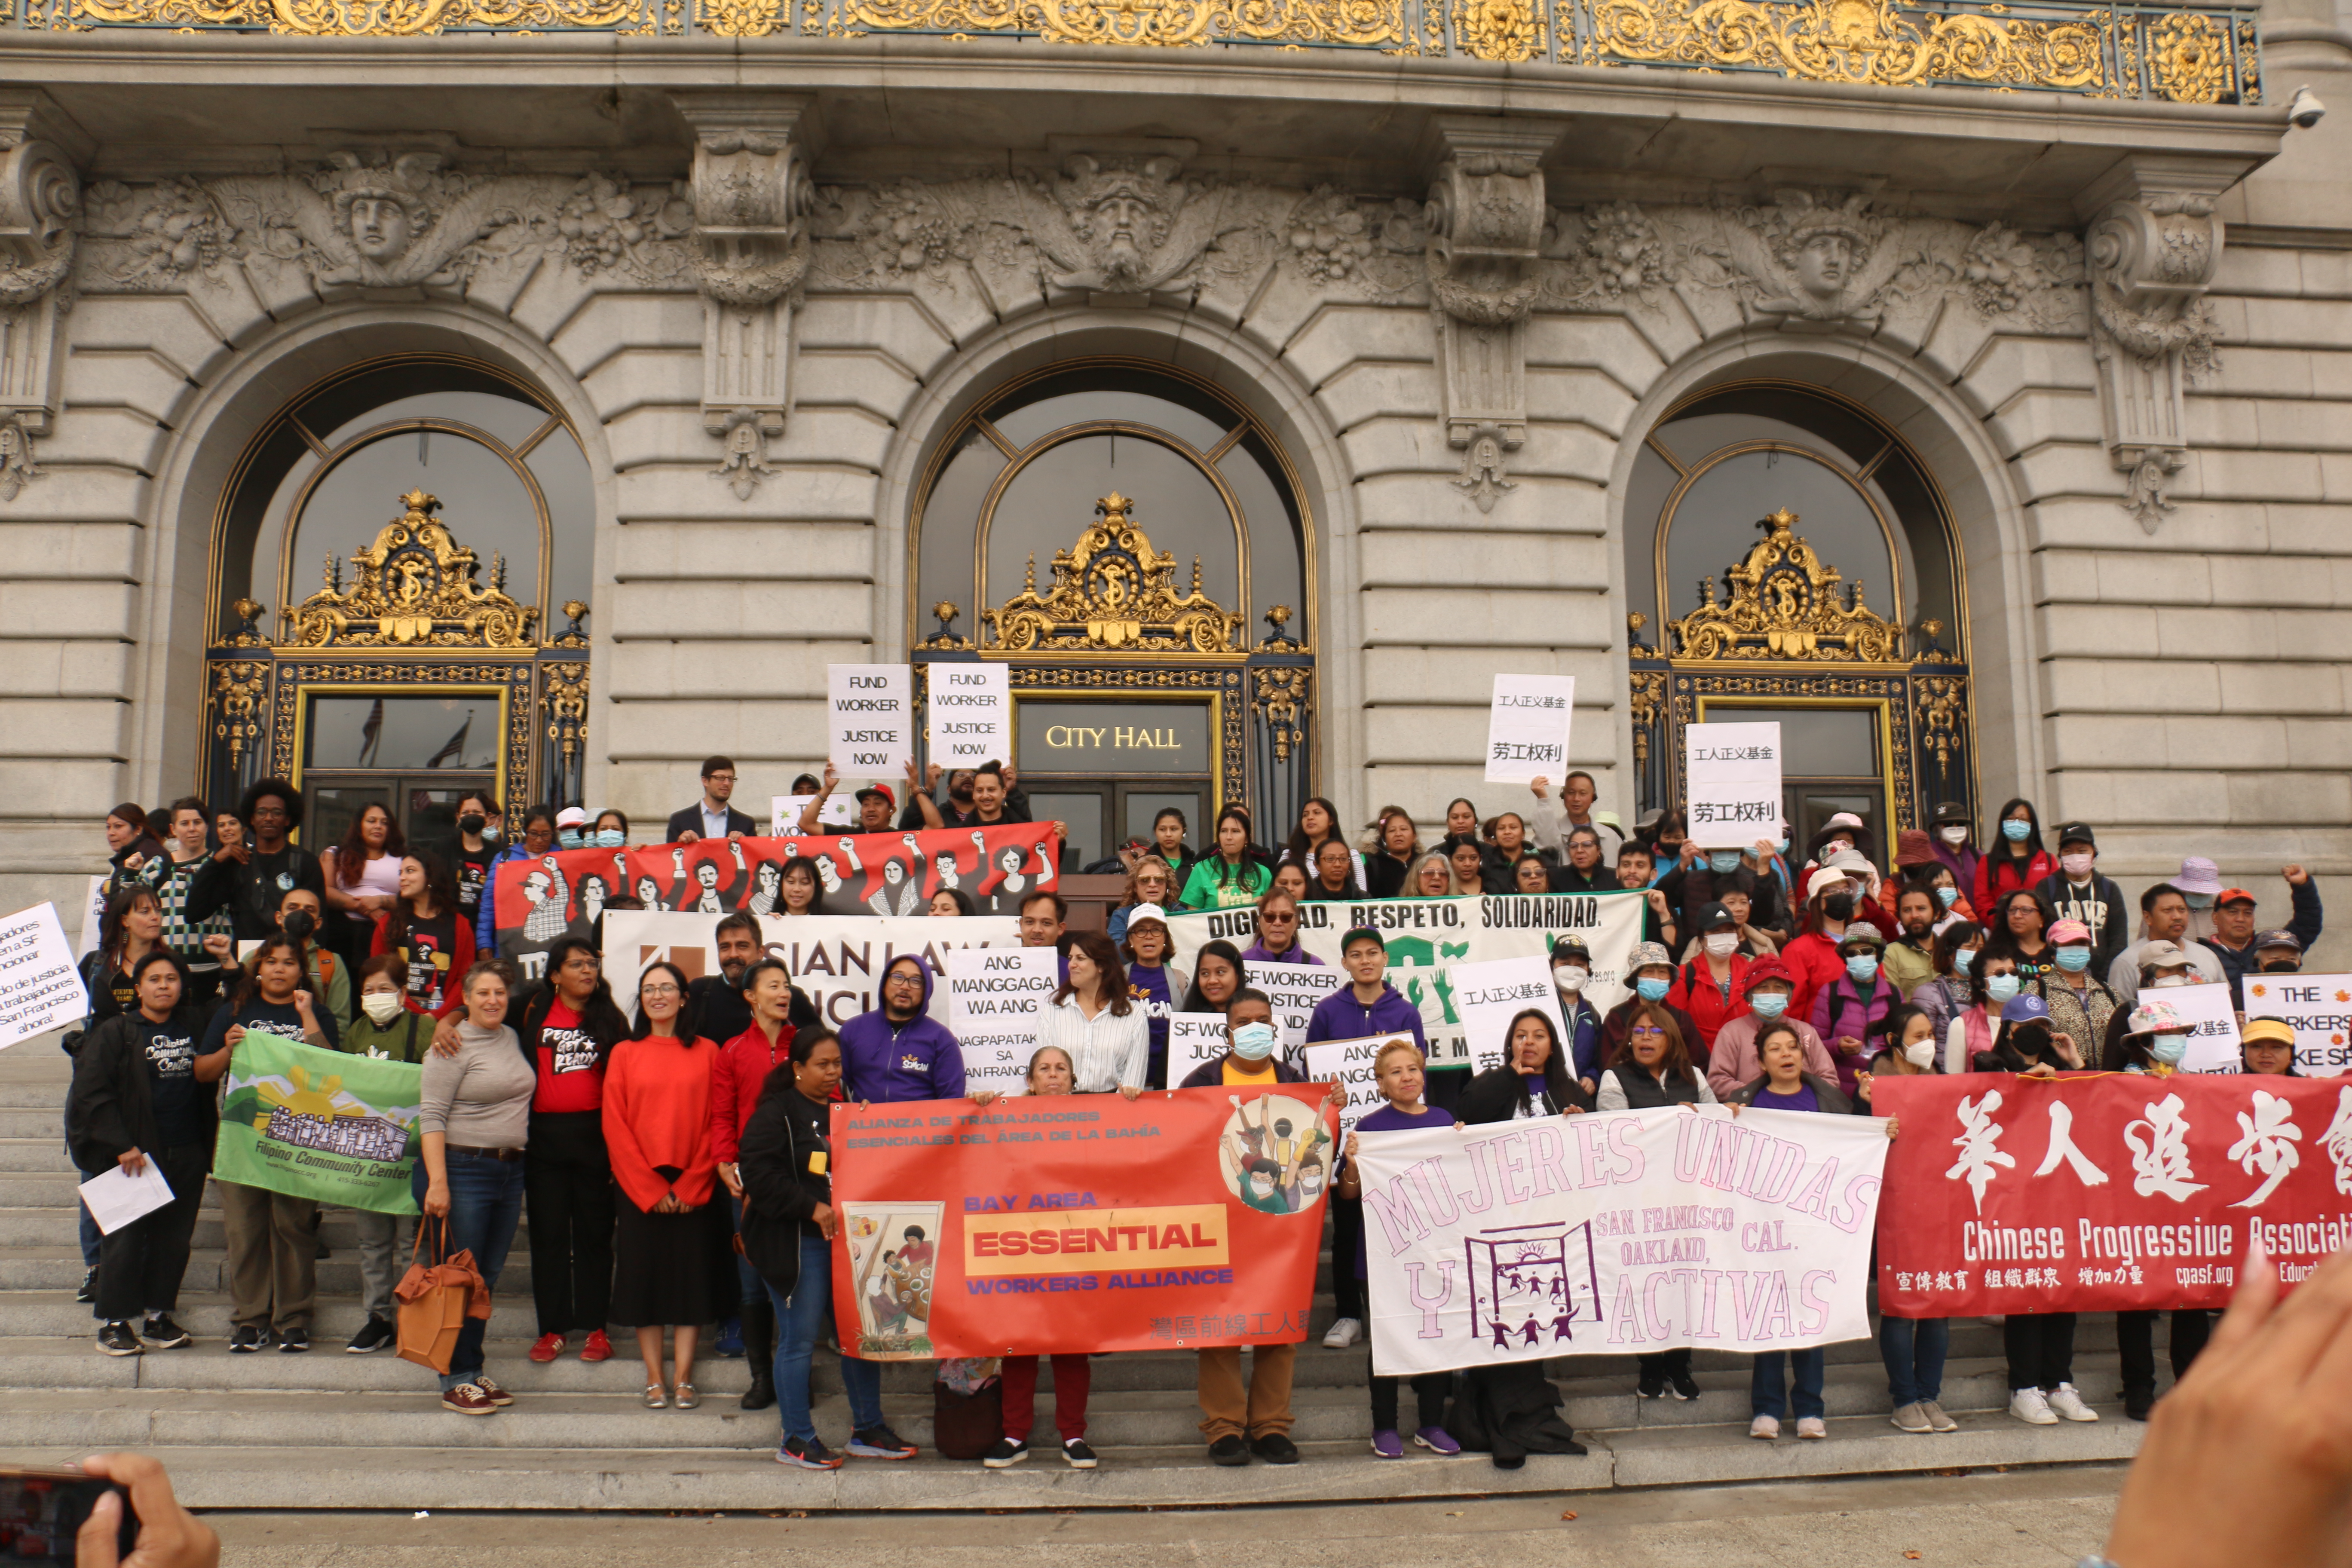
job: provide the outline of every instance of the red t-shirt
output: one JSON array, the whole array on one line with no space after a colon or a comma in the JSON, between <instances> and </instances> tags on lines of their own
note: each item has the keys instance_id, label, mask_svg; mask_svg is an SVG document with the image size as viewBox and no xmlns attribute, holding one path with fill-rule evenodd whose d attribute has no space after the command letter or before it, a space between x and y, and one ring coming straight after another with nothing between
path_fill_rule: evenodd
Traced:
<instances>
[{"instance_id":1,"label":"red t-shirt","mask_svg":"<svg viewBox=\"0 0 2352 1568\"><path fill-rule=\"evenodd\" d=\"M543 1112L596 1111L602 1109L604 1072L597 1059L596 1043L582 1025L580 1016L559 999L552 1004L540 1032L537 1057L538 1084L531 1109Z\"/></svg>"}]
</instances>

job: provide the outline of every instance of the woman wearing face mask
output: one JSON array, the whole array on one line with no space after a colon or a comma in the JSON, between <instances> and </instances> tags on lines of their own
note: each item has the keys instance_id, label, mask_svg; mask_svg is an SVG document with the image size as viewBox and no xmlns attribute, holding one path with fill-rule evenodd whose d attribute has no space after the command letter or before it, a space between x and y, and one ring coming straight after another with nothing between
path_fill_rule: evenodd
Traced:
<instances>
[{"instance_id":1,"label":"woman wearing face mask","mask_svg":"<svg viewBox=\"0 0 2352 1568\"><path fill-rule=\"evenodd\" d=\"M429 1049L433 1023L406 1005L407 963L401 956L388 953L371 957L360 969L359 1016L342 1029L338 1044L344 1053L413 1064L421 1063ZM371 1354L394 1341L393 1289L406 1264L415 1225L414 1216L397 1216L368 1210L355 1210L365 1322L345 1347L348 1353Z\"/></svg>"},{"instance_id":2,"label":"woman wearing face mask","mask_svg":"<svg viewBox=\"0 0 2352 1568\"><path fill-rule=\"evenodd\" d=\"M629 832L628 818L617 808L605 808L597 814L592 831L583 835L582 847L618 848L626 847Z\"/></svg>"},{"instance_id":3,"label":"woman wearing face mask","mask_svg":"<svg viewBox=\"0 0 2352 1568\"><path fill-rule=\"evenodd\" d=\"M1717 1103L1702 1070L1694 1065L1686 1043L1669 1012L1656 1004L1641 1004L1621 1051L1601 1073L1596 1106L1601 1111ZM1701 1392L1691 1374L1691 1350L1687 1347L1638 1356L1637 1395L1648 1399L1663 1398L1670 1389L1677 1400L1696 1400Z\"/></svg>"},{"instance_id":4,"label":"woman wearing face mask","mask_svg":"<svg viewBox=\"0 0 2352 1568\"><path fill-rule=\"evenodd\" d=\"M1364 867L1369 896L1379 900L1404 895L1408 875L1422 852L1415 823L1401 807L1391 805L1382 809L1365 857Z\"/></svg>"},{"instance_id":5,"label":"woman wearing face mask","mask_svg":"<svg viewBox=\"0 0 2352 1568\"><path fill-rule=\"evenodd\" d=\"M2027 988L2049 1004L2053 1026L2088 1048L2106 1038L2111 1019L2118 1011L2128 1012L2106 985L2092 973L2093 941L2088 926L2079 921L2061 920L2049 929L2053 967L2028 983Z\"/></svg>"},{"instance_id":6,"label":"woman wearing face mask","mask_svg":"<svg viewBox=\"0 0 2352 1568\"><path fill-rule=\"evenodd\" d=\"M2061 870L2056 858L2044 848L2036 813L2031 803L2019 797L2005 804L1997 817L1999 838L1986 850L1979 865L1970 894L1974 909L1990 911L2009 892L2031 889Z\"/></svg>"},{"instance_id":7,"label":"woman wearing face mask","mask_svg":"<svg viewBox=\"0 0 2352 1568\"><path fill-rule=\"evenodd\" d=\"M1965 803L1947 802L1937 805L1932 818L1933 841L1937 860L1953 874L1963 897L1973 891L1981 856L1973 842L1973 820Z\"/></svg>"},{"instance_id":8,"label":"woman wearing face mask","mask_svg":"<svg viewBox=\"0 0 2352 1568\"><path fill-rule=\"evenodd\" d=\"M1944 1038L1950 1022L1972 1001L1971 970L1983 943L1982 929L1966 921L1951 923L1937 933L1929 949L1935 975L1912 990L1909 1001L1924 1009L1933 1021L1937 1040Z\"/></svg>"},{"instance_id":9,"label":"woman wearing face mask","mask_svg":"<svg viewBox=\"0 0 2352 1568\"><path fill-rule=\"evenodd\" d=\"M1755 1045L1765 1027L1784 1018L1796 1033L1804 1053L1804 1070L1834 1083L1837 1074L1831 1054L1809 1024L1795 1016L1793 1005L1795 981L1783 959L1765 958L1752 963L1741 982L1748 1010L1729 1018L1719 1026L1705 1066L1708 1080L1719 1101L1726 1100L1761 1070Z\"/></svg>"},{"instance_id":10,"label":"woman wearing face mask","mask_svg":"<svg viewBox=\"0 0 2352 1568\"><path fill-rule=\"evenodd\" d=\"M1905 999L1884 972L1882 944L1875 930L1858 923L1849 926L1838 949L1843 973L1817 992L1809 1020L1817 1035L1830 1047L1841 1088L1853 1094L1866 1076L1864 1068L1871 1029Z\"/></svg>"},{"instance_id":11,"label":"woman wearing face mask","mask_svg":"<svg viewBox=\"0 0 2352 1568\"><path fill-rule=\"evenodd\" d=\"M2165 1079L2179 1070L2194 1027L2166 1001L2150 997L2122 1015L2128 1029L2123 1037L2118 1070ZM2116 1314L2116 1335L2126 1415L2133 1421L2147 1421L2155 1400L2156 1376L2152 1336L2157 1310L2120 1311ZM2171 1313L2169 1361L2176 1382L2184 1376L2209 1340L2214 1314L2202 1309L2176 1309ZM2293 1029L2277 1020L2247 1024L2241 1042L2251 1058L2256 1029L2274 1050L2283 1040L2288 1071L2293 1060Z\"/></svg>"},{"instance_id":12,"label":"woman wearing face mask","mask_svg":"<svg viewBox=\"0 0 2352 1568\"><path fill-rule=\"evenodd\" d=\"M1685 1043L1703 1037L1694 1017L1682 1007L1667 1001L1678 976L1668 950L1660 942L1635 943L1628 957L1626 971L1634 991L1603 1016L1600 1051L1604 1061L1616 1059L1641 1005L1646 1004L1662 1006L1674 1017Z\"/></svg>"},{"instance_id":13,"label":"woman wearing face mask","mask_svg":"<svg viewBox=\"0 0 2352 1568\"><path fill-rule=\"evenodd\" d=\"M1562 1016L1569 1033L1570 1070L1588 1094L1596 1090L1602 1059L1602 1017L1583 994L1590 978L1591 961L1588 947L1581 939L1571 935L1556 938L1549 959ZM1433 1100L1441 1104L1458 1103L1458 1086L1453 1101Z\"/></svg>"},{"instance_id":14,"label":"woman wearing face mask","mask_svg":"<svg viewBox=\"0 0 2352 1568\"><path fill-rule=\"evenodd\" d=\"M1878 1337L1893 1405L1891 1424L1906 1433L1925 1434L1956 1431L1959 1426L1939 1405L1941 1379L1949 1347L1949 1320L1881 1317ZM1870 1064L1872 1079L1934 1073L1939 1070L1936 1021L1921 1007L1907 1003L1891 1011L1878 1026L1877 1038L1882 1049Z\"/></svg>"},{"instance_id":15,"label":"woman wearing face mask","mask_svg":"<svg viewBox=\"0 0 2352 1568\"><path fill-rule=\"evenodd\" d=\"M1964 999L1945 1027L1944 1071L1950 1073L1969 1071L1977 1056L1992 1051L2006 1005L2019 994L2023 984L2012 958L1979 949L1967 973L1968 984Z\"/></svg>"},{"instance_id":16,"label":"woman wearing face mask","mask_svg":"<svg viewBox=\"0 0 2352 1568\"><path fill-rule=\"evenodd\" d=\"M1272 885L1272 872L1256 855L1250 842L1251 822L1246 813L1230 805L1220 812L1215 822L1213 850L1193 865L1180 898L1185 907L1195 910L1221 910L1254 904Z\"/></svg>"},{"instance_id":17,"label":"woman wearing face mask","mask_svg":"<svg viewBox=\"0 0 2352 1568\"><path fill-rule=\"evenodd\" d=\"M2144 997L2150 992L2204 983L2189 954L2173 942L2158 941L2143 943L2138 949L2138 995ZM2099 1062L2104 1070L2121 1071L2126 1062L2126 1037L2130 1031L2132 1008L2120 998L2102 1037Z\"/></svg>"},{"instance_id":18,"label":"woman wearing face mask","mask_svg":"<svg viewBox=\"0 0 2352 1568\"><path fill-rule=\"evenodd\" d=\"M2021 980L2030 983L2054 966L2055 955L2047 933L2054 921L2054 914L2038 894L2029 889L2016 889L2001 896L1995 903L1987 951L2014 959Z\"/></svg>"},{"instance_id":19,"label":"woman wearing face mask","mask_svg":"<svg viewBox=\"0 0 2352 1568\"><path fill-rule=\"evenodd\" d=\"M493 933L488 930L481 901L499 852L498 810L495 800L485 792L468 791L457 801L457 835L445 856L456 879L457 910L474 933L477 952L491 952Z\"/></svg>"},{"instance_id":20,"label":"woman wearing face mask","mask_svg":"<svg viewBox=\"0 0 2352 1568\"><path fill-rule=\"evenodd\" d=\"M1279 1036L1272 1022L1271 1004L1262 993L1236 985L1224 1007L1203 1006L1200 1011L1221 1011L1227 1018L1227 1047L1223 1053L1192 1068L1178 1088L1259 1087L1304 1081L1303 1076L1283 1060L1278 1050ZM1196 958L1196 967L1206 969L1208 946Z\"/></svg>"},{"instance_id":21,"label":"woman wearing face mask","mask_svg":"<svg viewBox=\"0 0 2352 1568\"><path fill-rule=\"evenodd\" d=\"M1846 973L1840 945L1847 932L1857 923L1857 888L1842 871L1827 868L1814 875L1803 928L1781 951L1780 956L1796 988L1790 1012L1801 1020L1810 1018L1815 994Z\"/></svg>"},{"instance_id":22,"label":"woman wearing face mask","mask_svg":"<svg viewBox=\"0 0 2352 1568\"><path fill-rule=\"evenodd\" d=\"M1555 871L1552 880L1553 890L1566 893L1592 893L1619 891L1619 883L1613 868L1602 865L1602 841L1596 828L1587 826L1571 828L1566 839L1566 864Z\"/></svg>"},{"instance_id":23,"label":"woman wearing face mask","mask_svg":"<svg viewBox=\"0 0 2352 1568\"><path fill-rule=\"evenodd\" d=\"M1739 923L1727 904L1717 901L1702 906L1693 917L1699 933L1664 1000L1694 1022L1696 1033L1685 1041L1698 1061L1704 1062L1722 1025L1748 1010L1744 981L1752 961L1742 953Z\"/></svg>"},{"instance_id":24,"label":"woman wearing face mask","mask_svg":"<svg viewBox=\"0 0 2352 1568\"><path fill-rule=\"evenodd\" d=\"M1441 898L1454 896L1452 870L1444 851L1433 850L1422 856L1411 870L1404 896L1413 898Z\"/></svg>"}]
</instances>

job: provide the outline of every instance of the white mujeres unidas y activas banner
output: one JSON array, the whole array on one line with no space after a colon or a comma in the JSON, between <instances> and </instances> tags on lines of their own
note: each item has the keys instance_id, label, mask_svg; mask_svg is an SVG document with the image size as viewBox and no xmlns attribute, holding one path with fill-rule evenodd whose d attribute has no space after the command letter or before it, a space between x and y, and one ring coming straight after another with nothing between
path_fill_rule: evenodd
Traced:
<instances>
[{"instance_id":1,"label":"white mujeres unidas y activas banner","mask_svg":"<svg viewBox=\"0 0 2352 1568\"><path fill-rule=\"evenodd\" d=\"M1603 1014L1630 994L1624 976L1626 959L1641 938L1644 900L1638 890L1601 894L1508 895L1423 899L1321 900L1300 905L1298 941L1303 949L1333 967L1340 965L1346 931L1362 926L1381 932L1387 946L1387 981L1420 1010L1433 1067L1471 1067L1481 1054L1499 1053L1500 1041L1482 1042L1474 1053L1453 1000L1452 965L1515 957L1548 956L1556 939L1571 934L1586 942L1593 963L1582 994ZM1244 952L1256 941L1254 908L1171 914L1169 920L1173 951L1169 962L1196 974L1199 949L1212 940L1225 940Z\"/></svg>"},{"instance_id":2,"label":"white mujeres unidas y activas banner","mask_svg":"<svg viewBox=\"0 0 2352 1568\"><path fill-rule=\"evenodd\" d=\"M827 1025L833 1028L876 1006L879 978L891 961L903 953L919 954L930 963L935 977L929 1015L948 1023L948 988L940 977L946 952L970 947L1018 948L1018 921L1013 916L935 917L761 916L763 948L785 963L796 987L810 998ZM720 916L691 912L615 910L603 915L602 937L605 975L623 1011L634 1017L637 980L646 967L659 958L677 963L692 978L719 973L714 930Z\"/></svg>"},{"instance_id":3,"label":"white mujeres unidas y activas banner","mask_svg":"<svg viewBox=\"0 0 2352 1568\"><path fill-rule=\"evenodd\" d=\"M1705 1106L1521 1119L1465 1128L1358 1133L1374 1373L1399 1376L1563 1355L1641 1353L1684 1346L1742 1352L1793 1349L1868 1337L1866 1289L1876 1204L1887 1147L1886 1122L1874 1118Z\"/></svg>"}]
</instances>

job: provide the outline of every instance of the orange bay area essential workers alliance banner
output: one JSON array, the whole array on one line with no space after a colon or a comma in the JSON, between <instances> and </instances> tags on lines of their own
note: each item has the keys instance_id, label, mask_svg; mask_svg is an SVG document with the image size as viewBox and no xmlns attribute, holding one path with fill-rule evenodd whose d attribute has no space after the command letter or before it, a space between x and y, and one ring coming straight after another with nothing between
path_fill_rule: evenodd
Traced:
<instances>
[{"instance_id":1,"label":"orange bay area essential workers alliance banner","mask_svg":"<svg viewBox=\"0 0 2352 1568\"><path fill-rule=\"evenodd\" d=\"M1131 1102L1116 1094L1003 1098L982 1108L959 1100L832 1107L833 1196L841 1222L833 1279L843 1346L868 1361L1296 1343L1307 1335L1328 1184L1336 1155L1337 1115L1319 1085L1292 1084L1266 1089L1157 1091Z\"/></svg>"},{"instance_id":2,"label":"orange bay area essential workers alliance banner","mask_svg":"<svg viewBox=\"0 0 2352 1568\"><path fill-rule=\"evenodd\" d=\"M1801 1348L1870 1336L1865 1296L1874 1223L1888 1140L1877 1118L1766 1110L1678 1107L1517 1121L1469 1127L1359 1133L1374 1373L1398 1376L1567 1355L1644 1353L1685 1346L1743 1352Z\"/></svg>"},{"instance_id":3,"label":"orange bay area essential workers alliance banner","mask_svg":"<svg viewBox=\"0 0 2352 1568\"><path fill-rule=\"evenodd\" d=\"M1433 1067L1471 1066L1480 1053L1499 1050L1500 1041L1466 1041L1449 970L1453 965L1520 957L1547 957L1559 937L1573 935L1586 942L1593 963L1582 995L1603 1014L1631 993L1624 963L1642 936L1644 900L1638 890L1596 894L1506 895L1421 899L1316 900L1299 905L1298 945L1328 966L1340 966L1342 940L1349 930L1365 926L1381 932L1387 948L1387 981L1420 1010ZM1171 914L1171 963L1192 974L1202 945L1224 939L1244 952L1256 942L1254 907Z\"/></svg>"}]
</instances>

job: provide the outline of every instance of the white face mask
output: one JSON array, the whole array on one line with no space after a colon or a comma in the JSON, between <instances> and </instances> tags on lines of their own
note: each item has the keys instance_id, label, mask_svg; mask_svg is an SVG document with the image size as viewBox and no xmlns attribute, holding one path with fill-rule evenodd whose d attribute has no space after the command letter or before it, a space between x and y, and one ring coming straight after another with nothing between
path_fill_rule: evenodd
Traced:
<instances>
[{"instance_id":1,"label":"white face mask","mask_svg":"<svg viewBox=\"0 0 2352 1568\"><path fill-rule=\"evenodd\" d=\"M1704 938L1705 950L1711 955L1717 957L1727 957L1737 950L1739 939L1736 931L1710 933Z\"/></svg>"},{"instance_id":2,"label":"white face mask","mask_svg":"<svg viewBox=\"0 0 2352 1568\"><path fill-rule=\"evenodd\" d=\"M1947 843L1956 847L1965 844L1969 837L1969 829L1964 826L1948 826L1939 830L1940 837Z\"/></svg>"},{"instance_id":3,"label":"white face mask","mask_svg":"<svg viewBox=\"0 0 2352 1568\"><path fill-rule=\"evenodd\" d=\"M362 1008L370 1019L380 1027L387 1026L403 1009L403 999L397 993L366 993L360 998Z\"/></svg>"},{"instance_id":4,"label":"white face mask","mask_svg":"<svg viewBox=\"0 0 2352 1568\"><path fill-rule=\"evenodd\" d=\"M1934 1059L1935 1046L1931 1038L1905 1045L1901 1049L1901 1053L1906 1062L1915 1068L1927 1068Z\"/></svg>"},{"instance_id":5,"label":"white face mask","mask_svg":"<svg viewBox=\"0 0 2352 1568\"><path fill-rule=\"evenodd\" d=\"M1580 991L1589 975L1589 971L1582 967L1572 965L1558 965L1553 968L1556 984L1561 991L1573 994Z\"/></svg>"},{"instance_id":6,"label":"white face mask","mask_svg":"<svg viewBox=\"0 0 2352 1568\"><path fill-rule=\"evenodd\" d=\"M2092 871L2095 857L2091 854L2068 854L2060 857L2060 866L2068 877L2078 879L2087 878Z\"/></svg>"},{"instance_id":7,"label":"white face mask","mask_svg":"<svg viewBox=\"0 0 2352 1568\"><path fill-rule=\"evenodd\" d=\"M2154 987L2171 987L2187 985L2192 983L2192 976L2185 974L2159 975L2153 979L2150 984Z\"/></svg>"}]
</instances>

